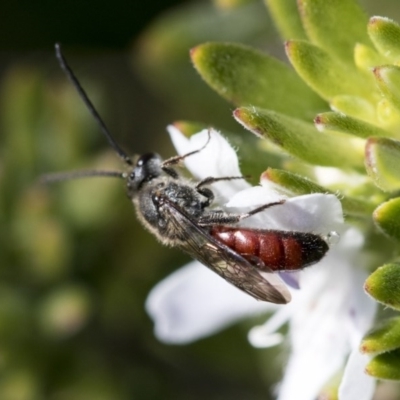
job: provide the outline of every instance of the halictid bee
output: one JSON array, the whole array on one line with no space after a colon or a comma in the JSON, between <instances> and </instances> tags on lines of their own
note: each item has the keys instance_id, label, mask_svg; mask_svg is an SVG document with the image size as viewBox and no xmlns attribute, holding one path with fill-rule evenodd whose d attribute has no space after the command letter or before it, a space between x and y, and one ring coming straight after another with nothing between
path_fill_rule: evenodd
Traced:
<instances>
[{"instance_id":1,"label":"halictid bee","mask_svg":"<svg viewBox=\"0 0 400 400\"><path fill-rule=\"evenodd\" d=\"M291 294L276 271L295 271L320 261L329 249L325 240L318 235L310 233L242 228L236 225L242 220L273 206L279 207L284 201L267 204L245 213L229 213L211 207L215 195L208 186L213 183L224 180L244 179L240 176L216 177L209 177L194 184L180 176L174 167L188 157L201 151L209 143L210 133L206 144L201 148L181 156L176 156L163 161L158 154L152 153L141 155L135 165L113 138L66 61L58 44L56 44L56 54L60 64L90 111L99 124L110 145L129 167L129 172L99 171L87 171L48 175L43 179L48 182L91 176L109 176L123 178L126 182L128 196L133 202L139 219L145 227L155 235L162 243L180 248L238 288L259 300L280 304L288 303L291 299Z\"/></svg>"}]
</instances>

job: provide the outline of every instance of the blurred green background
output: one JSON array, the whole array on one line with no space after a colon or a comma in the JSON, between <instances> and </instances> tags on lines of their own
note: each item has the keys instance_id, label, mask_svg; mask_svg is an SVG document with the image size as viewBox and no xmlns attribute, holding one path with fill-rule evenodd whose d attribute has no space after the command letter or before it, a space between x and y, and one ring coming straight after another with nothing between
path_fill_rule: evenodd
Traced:
<instances>
[{"instance_id":1,"label":"blurred green background","mask_svg":"<svg viewBox=\"0 0 400 400\"><path fill-rule=\"evenodd\" d=\"M37 179L43 173L84 168L119 169L119 160L107 146L95 123L58 66L53 49L55 41L60 41L71 65L118 141L129 152L157 151L165 157L175 154L164 130L167 124L179 119L191 119L236 132L243 132L231 118L232 106L224 102L202 82L190 64L188 50L197 44L210 40L238 41L251 44L284 59L282 46L262 2L246 0L239 8L228 10L207 1L72 1L5 1L0 6L3 18L0 30L0 141L0 400L70 399L84 400L153 399L267 399L284 363L284 349L255 350L247 343L246 332L255 321L246 321L217 335L187 346L169 346L159 343L153 336L153 325L143 309L147 293L155 284L189 259L178 251L164 248L139 225L120 181L104 179L66 182L46 187L38 184ZM400 10L395 1L362 1L369 14L388 15L400 21Z\"/></svg>"}]
</instances>

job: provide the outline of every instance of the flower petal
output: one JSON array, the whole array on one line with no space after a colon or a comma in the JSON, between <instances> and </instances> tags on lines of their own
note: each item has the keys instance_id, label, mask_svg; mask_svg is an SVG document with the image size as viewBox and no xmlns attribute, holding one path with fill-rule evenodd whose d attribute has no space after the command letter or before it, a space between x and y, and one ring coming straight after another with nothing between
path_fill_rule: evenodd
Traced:
<instances>
[{"instance_id":1,"label":"flower petal","mask_svg":"<svg viewBox=\"0 0 400 400\"><path fill-rule=\"evenodd\" d=\"M167 128L173 143L179 155L183 155L193 151L201 149L199 153L192 155L184 160L186 167L196 179L201 180L210 177L222 177L241 176L237 155L235 151L225 138L218 132L213 129L208 130L206 129L188 138L183 135L176 127L170 124ZM237 192L247 188L250 186L245 180L230 180L232 181L219 182L212 185L213 188L221 198L218 202L223 203ZM208 139L210 133L210 142L204 147Z\"/></svg>"},{"instance_id":2,"label":"flower petal","mask_svg":"<svg viewBox=\"0 0 400 400\"><path fill-rule=\"evenodd\" d=\"M331 302L333 293L325 294L323 290L327 279L317 279L314 283L316 287L312 296L309 285L304 284L302 290L298 292L293 301L295 306L291 320L290 332L292 344L292 350L279 393L278 400L309 400L317 398L322 386L343 366L346 355L350 349L341 314L337 312L337 304ZM341 293L337 291L337 296L342 302ZM319 265L317 269L322 269L323 265Z\"/></svg>"},{"instance_id":3,"label":"flower petal","mask_svg":"<svg viewBox=\"0 0 400 400\"><path fill-rule=\"evenodd\" d=\"M276 333L277 330L289 320L291 315L293 311L292 303L279 308L270 318L269 318L265 324L258 326L253 327L248 334L248 340L252 346L258 348L262 348L271 347L281 343L283 341L283 337L280 333Z\"/></svg>"},{"instance_id":4,"label":"flower petal","mask_svg":"<svg viewBox=\"0 0 400 400\"><path fill-rule=\"evenodd\" d=\"M360 353L358 347L355 347L349 357L339 389L339 398L342 400L347 400L360 399L367 400L372 399L375 390L376 380L364 372L369 359L369 357Z\"/></svg>"},{"instance_id":5,"label":"flower petal","mask_svg":"<svg viewBox=\"0 0 400 400\"><path fill-rule=\"evenodd\" d=\"M316 193L287 199L284 204L271 207L247 219L243 220L243 226L256 227L267 229L273 229L293 231L309 232L326 235L333 230L340 230L343 223L343 214L341 204L336 196ZM226 206L239 208L242 207L257 207L282 198L282 196L275 197L269 188L268 189L261 186L247 189L232 197Z\"/></svg>"},{"instance_id":6,"label":"flower petal","mask_svg":"<svg viewBox=\"0 0 400 400\"><path fill-rule=\"evenodd\" d=\"M292 271L288 272L284 271L280 271L279 274L280 278L289 286L294 289L300 289L300 281L301 271Z\"/></svg>"},{"instance_id":7,"label":"flower petal","mask_svg":"<svg viewBox=\"0 0 400 400\"><path fill-rule=\"evenodd\" d=\"M309 400L317 397L322 387L343 367L347 355L352 348L358 348L358 341L362 335L369 327L376 307L363 291L362 284L365 279L365 272L359 271L354 268L358 251L363 242L363 237L356 229L352 228L343 233L341 240L321 262L316 268L306 270L303 275L302 284L302 290L293 292L293 310L290 327L290 332L292 344L292 353L280 391L279 400L294 399L292 398Z\"/></svg>"},{"instance_id":8,"label":"flower petal","mask_svg":"<svg viewBox=\"0 0 400 400\"><path fill-rule=\"evenodd\" d=\"M280 194L272 189L261 186L255 186L253 187L245 188L245 189L235 194L229 201L226 205L226 207L235 207L239 208L248 207L252 207L252 208L266 204L279 201L287 198L287 196Z\"/></svg>"},{"instance_id":9,"label":"flower petal","mask_svg":"<svg viewBox=\"0 0 400 400\"><path fill-rule=\"evenodd\" d=\"M146 310L155 322L155 333L158 339L166 343L185 344L218 332L227 326L247 316L275 310L279 306L269 303L256 301L252 298L226 282L217 275L196 261L194 261L173 273L154 287L147 298L146 305Z\"/></svg>"},{"instance_id":10,"label":"flower petal","mask_svg":"<svg viewBox=\"0 0 400 400\"><path fill-rule=\"evenodd\" d=\"M282 382L279 392L278 400L312 400L317 398L322 386L342 367L344 359L347 349L345 339L340 337L334 338L339 340L330 341L331 337L320 336L328 332L319 332L319 335L312 335L309 339L306 351L293 351Z\"/></svg>"},{"instance_id":11,"label":"flower petal","mask_svg":"<svg viewBox=\"0 0 400 400\"><path fill-rule=\"evenodd\" d=\"M284 339L284 335L280 333L275 332L267 334L264 329L257 330L258 327L254 327L248 334L248 339L251 345L256 348L264 348L273 347L282 343Z\"/></svg>"}]
</instances>

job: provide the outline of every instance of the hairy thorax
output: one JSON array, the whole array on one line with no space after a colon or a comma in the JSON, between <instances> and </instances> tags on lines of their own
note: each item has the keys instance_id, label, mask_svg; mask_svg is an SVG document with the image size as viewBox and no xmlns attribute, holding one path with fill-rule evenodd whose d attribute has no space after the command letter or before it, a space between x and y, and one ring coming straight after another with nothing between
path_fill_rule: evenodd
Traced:
<instances>
[{"instance_id":1,"label":"hairy thorax","mask_svg":"<svg viewBox=\"0 0 400 400\"><path fill-rule=\"evenodd\" d=\"M132 200L134 202L136 210L140 210L138 216L145 226L153 233L164 243L168 244L173 240L185 241L185 233L177 228L176 220L171 214L171 208L178 209L180 213L194 221L203 214L202 202L204 202L204 197L188 182L180 180L178 181L165 176L154 179L150 182L146 183Z\"/></svg>"}]
</instances>

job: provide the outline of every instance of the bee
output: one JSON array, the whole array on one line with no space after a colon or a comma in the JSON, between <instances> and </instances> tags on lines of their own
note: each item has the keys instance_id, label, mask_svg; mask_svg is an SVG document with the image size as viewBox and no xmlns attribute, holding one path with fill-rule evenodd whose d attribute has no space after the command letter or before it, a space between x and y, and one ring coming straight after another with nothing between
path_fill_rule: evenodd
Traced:
<instances>
[{"instance_id":1,"label":"bee","mask_svg":"<svg viewBox=\"0 0 400 400\"><path fill-rule=\"evenodd\" d=\"M199 261L230 283L256 299L279 304L289 303L292 296L276 271L298 271L321 260L328 250L328 244L321 236L311 233L241 228L239 222L268 208L283 204L284 200L266 204L244 213L229 213L220 209L212 208L215 193L208 187L215 182L245 178L241 176L209 177L194 184L180 175L176 168L185 159L203 150L211 139L210 131L206 142L203 147L189 153L164 160L156 153L150 153L140 156L135 163L122 149L114 139L62 54L60 45L56 44L56 55L62 68L99 125L108 142L128 167L128 172L102 171L85 171L45 175L44 180L49 182L93 176L110 176L125 179L128 197L133 201L139 221L163 244L179 248Z\"/></svg>"}]
</instances>

